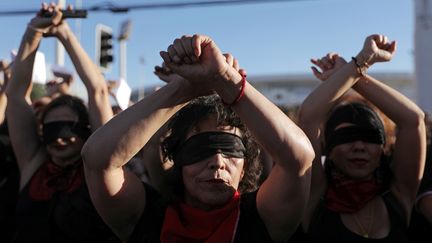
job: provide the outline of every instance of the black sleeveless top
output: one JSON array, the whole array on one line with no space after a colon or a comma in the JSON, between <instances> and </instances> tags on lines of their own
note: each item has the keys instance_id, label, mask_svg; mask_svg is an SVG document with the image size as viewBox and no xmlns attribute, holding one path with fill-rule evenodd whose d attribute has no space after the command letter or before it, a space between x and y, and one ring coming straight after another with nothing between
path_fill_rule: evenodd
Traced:
<instances>
[{"instance_id":1,"label":"black sleeveless top","mask_svg":"<svg viewBox=\"0 0 432 243\"><path fill-rule=\"evenodd\" d=\"M165 211L167 207L167 203L163 201L162 196L148 185L144 183L146 191L146 207L131 236L128 243L153 243L160 242L160 236L165 215ZM240 200L240 216L235 235L234 243L265 242L273 242L263 222L258 213L256 206L256 197L257 191L254 192L242 194Z\"/></svg>"},{"instance_id":2,"label":"black sleeveless top","mask_svg":"<svg viewBox=\"0 0 432 243\"><path fill-rule=\"evenodd\" d=\"M0 127L0 242L10 242L12 238L14 230L15 209L17 201L19 186L19 171L7 131L6 123L3 123Z\"/></svg>"},{"instance_id":3,"label":"black sleeveless top","mask_svg":"<svg viewBox=\"0 0 432 243\"><path fill-rule=\"evenodd\" d=\"M389 242L393 243L395 242L402 243L409 242L407 234L406 217L403 208L394 196L388 190L381 195L387 208L390 220L391 226L390 232L385 238L377 239L364 238L346 228L341 219L339 213L331 211L325 207L324 203L321 203L311 223L309 232L305 234L305 242L312 242L353 243L365 243L374 242L385 243Z\"/></svg>"},{"instance_id":4,"label":"black sleeveless top","mask_svg":"<svg viewBox=\"0 0 432 243\"><path fill-rule=\"evenodd\" d=\"M81 184L74 190L70 192L57 192L48 200L35 200L29 197L29 182L23 189L18 200L16 212L16 230L13 242L26 242L39 243L60 242L64 243L69 242L121 242L101 219L91 201L88 189L83 178ZM82 170L82 165L78 169Z\"/></svg>"}]
</instances>

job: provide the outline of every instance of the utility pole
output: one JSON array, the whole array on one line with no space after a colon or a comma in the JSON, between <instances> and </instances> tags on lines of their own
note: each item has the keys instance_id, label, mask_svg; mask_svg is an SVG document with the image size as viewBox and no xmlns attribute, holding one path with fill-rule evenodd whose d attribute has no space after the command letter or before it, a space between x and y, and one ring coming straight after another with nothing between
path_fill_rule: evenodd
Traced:
<instances>
[{"instance_id":1,"label":"utility pole","mask_svg":"<svg viewBox=\"0 0 432 243\"><path fill-rule=\"evenodd\" d=\"M119 66L120 64L120 78L123 78L126 82L127 80L127 46L126 42L130 36L131 28L131 24L132 24L131 20L127 20L122 23L119 36L118 39L119 43L120 59Z\"/></svg>"},{"instance_id":2,"label":"utility pole","mask_svg":"<svg viewBox=\"0 0 432 243\"><path fill-rule=\"evenodd\" d=\"M415 78L417 102L420 108L429 114L432 114L432 97L430 94L432 90L432 83L431 79L432 75L432 48L431 44L432 40L432 0L414 0L415 20L414 51L415 55Z\"/></svg>"},{"instance_id":3,"label":"utility pole","mask_svg":"<svg viewBox=\"0 0 432 243\"><path fill-rule=\"evenodd\" d=\"M59 66L64 66L64 60L65 52L64 48L62 44L59 40L56 40L56 54L55 63ZM58 0L58 5L64 8L66 3L66 0Z\"/></svg>"}]
</instances>

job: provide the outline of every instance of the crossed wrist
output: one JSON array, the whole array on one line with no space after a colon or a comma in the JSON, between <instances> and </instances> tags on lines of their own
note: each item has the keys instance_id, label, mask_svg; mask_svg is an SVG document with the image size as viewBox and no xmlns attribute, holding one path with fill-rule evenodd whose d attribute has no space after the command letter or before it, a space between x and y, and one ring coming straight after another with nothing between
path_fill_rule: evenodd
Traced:
<instances>
[{"instance_id":1,"label":"crossed wrist","mask_svg":"<svg viewBox=\"0 0 432 243\"><path fill-rule=\"evenodd\" d=\"M37 28L33 26L29 23L27 26L27 29L33 32L34 34L42 36L42 35L46 33L45 31L39 28Z\"/></svg>"},{"instance_id":2,"label":"crossed wrist","mask_svg":"<svg viewBox=\"0 0 432 243\"><path fill-rule=\"evenodd\" d=\"M366 74L368 70L368 68L372 65L371 60L371 56L360 53L355 57L352 57L353 62L356 67L356 71L358 75L364 77Z\"/></svg>"},{"instance_id":3,"label":"crossed wrist","mask_svg":"<svg viewBox=\"0 0 432 243\"><path fill-rule=\"evenodd\" d=\"M241 75L239 72L235 71L237 72L231 74L229 79L226 79L222 81L227 85L223 85L224 87L217 93L219 94L221 98L223 103L228 106L233 106L243 97L247 81L246 80L246 75Z\"/></svg>"}]
</instances>

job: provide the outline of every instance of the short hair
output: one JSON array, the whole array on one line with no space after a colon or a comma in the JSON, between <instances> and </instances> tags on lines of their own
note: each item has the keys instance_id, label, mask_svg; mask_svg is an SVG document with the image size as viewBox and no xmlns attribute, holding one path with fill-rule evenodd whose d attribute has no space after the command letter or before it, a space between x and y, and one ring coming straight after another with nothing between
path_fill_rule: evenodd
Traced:
<instances>
[{"instance_id":1,"label":"short hair","mask_svg":"<svg viewBox=\"0 0 432 243\"><path fill-rule=\"evenodd\" d=\"M241 193L253 191L257 189L260 175L262 171L262 165L259 160L259 148L257 143L247 128L238 116L227 106L223 105L218 95L210 95L197 98L192 101L173 116L168 125L169 135L162 141L161 146L165 162L167 159L172 161L174 153L177 149L186 139L187 133L205 119L213 115L216 117L218 126L230 126L240 129L242 141L246 149L245 157L244 174L239 186L239 190ZM183 182L181 175L181 167L175 164L169 171L168 183L174 195L177 199L182 197L184 191Z\"/></svg>"}]
</instances>

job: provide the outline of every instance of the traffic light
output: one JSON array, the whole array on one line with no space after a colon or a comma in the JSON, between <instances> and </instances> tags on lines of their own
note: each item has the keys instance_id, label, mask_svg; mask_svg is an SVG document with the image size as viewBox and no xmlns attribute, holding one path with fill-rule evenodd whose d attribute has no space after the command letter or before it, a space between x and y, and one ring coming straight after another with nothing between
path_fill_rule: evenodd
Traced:
<instances>
[{"instance_id":1,"label":"traffic light","mask_svg":"<svg viewBox=\"0 0 432 243\"><path fill-rule=\"evenodd\" d=\"M99 23L96 27L96 62L103 71L108 71L106 70L110 69L110 65L113 61L113 39L112 30L110 27L100 24Z\"/></svg>"}]
</instances>

